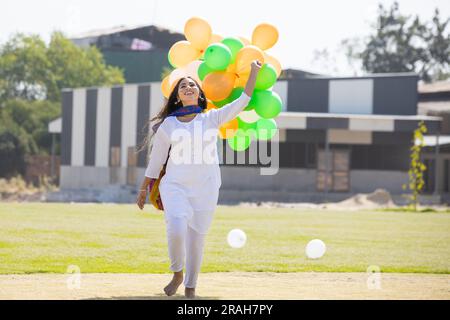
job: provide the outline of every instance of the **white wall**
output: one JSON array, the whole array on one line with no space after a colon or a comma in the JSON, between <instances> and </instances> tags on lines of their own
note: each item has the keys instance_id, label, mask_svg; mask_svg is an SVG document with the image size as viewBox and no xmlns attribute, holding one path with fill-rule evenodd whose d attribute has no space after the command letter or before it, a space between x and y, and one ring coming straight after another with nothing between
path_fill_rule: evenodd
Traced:
<instances>
[{"instance_id":1,"label":"white wall","mask_svg":"<svg viewBox=\"0 0 450 320\"><path fill-rule=\"evenodd\" d=\"M361 79L359 80L329 80L329 113L369 114L373 114L373 79Z\"/></svg>"}]
</instances>

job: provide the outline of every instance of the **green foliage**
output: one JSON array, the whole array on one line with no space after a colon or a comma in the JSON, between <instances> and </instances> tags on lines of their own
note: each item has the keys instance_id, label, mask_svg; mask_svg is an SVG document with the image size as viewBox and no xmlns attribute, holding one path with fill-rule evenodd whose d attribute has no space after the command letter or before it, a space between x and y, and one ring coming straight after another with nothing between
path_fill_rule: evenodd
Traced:
<instances>
[{"instance_id":1,"label":"green foliage","mask_svg":"<svg viewBox=\"0 0 450 320\"><path fill-rule=\"evenodd\" d=\"M9 115L2 114L0 125L0 176L9 177L18 174L23 174L25 170L25 154L32 154L37 152L37 147L35 142L26 131L26 130L13 121Z\"/></svg>"},{"instance_id":2,"label":"green foliage","mask_svg":"<svg viewBox=\"0 0 450 320\"><path fill-rule=\"evenodd\" d=\"M417 72L423 81L427 81L447 79L450 75L449 59L450 55L450 38L448 30L449 18L442 20L437 8L431 21L423 22L417 17L407 16L400 13L398 4L396 1L389 9L385 9L380 3L379 7L377 21L373 26L373 33L367 37L362 50L355 50L355 44L347 39L342 42L347 49L347 57L356 60L361 60L363 68L366 72L375 73L404 72Z\"/></svg>"},{"instance_id":3,"label":"green foliage","mask_svg":"<svg viewBox=\"0 0 450 320\"><path fill-rule=\"evenodd\" d=\"M419 196L422 191L424 187L424 182L423 173L427 168L423 163L421 157L421 153L423 146L423 134L427 132L427 129L423 121L420 121L418 127L414 132L413 139L410 156L410 168L408 172L409 180L408 187L412 194L407 197L410 199L410 205L414 211L417 211L417 206L419 203ZM407 189L407 185L403 185L403 190Z\"/></svg>"},{"instance_id":4,"label":"green foliage","mask_svg":"<svg viewBox=\"0 0 450 320\"><path fill-rule=\"evenodd\" d=\"M111 66L107 66L104 62L102 54L96 47L92 46L86 49L82 49L74 45L70 40L66 38L60 33L56 32L52 36L47 52L48 61L51 61L51 72L52 78L47 87L48 100L59 101L61 88L70 88L94 86L123 84L125 81L121 70L116 67Z\"/></svg>"},{"instance_id":5,"label":"green foliage","mask_svg":"<svg viewBox=\"0 0 450 320\"><path fill-rule=\"evenodd\" d=\"M83 49L76 46L60 32L53 32L50 42L47 46L40 37L35 35L27 36L23 34L17 34L0 47L0 95L0 102L10 99L19 98L29 100L46 99L59 102L61 89L66 88L120 84L124 83L124 78L121 70L115 67L107 66L104 62L102 54L94 47Z\"/></svg>"},{"instance_id":6,"label":"green foliage","mask_svg":"<svg viewBox=\"0 0 450 320\"><path fill-rule=\"evenodd\" d=\"M18 174L24 174L25 168L25 156L29 154L51 154L52 137L48 130L48 123L59 117L61 112L60 99L60 93L63 88L70 88L122 84L125 82L122 71L118 68L106 65L100 52L94 47L83 49L76 46L60 32L54 32L48 45L38 36L32 35L17 34L4 44L0 46L0 176L8 177ZM57 140L56 150L58 154L59 145Z\"/></svg>"},{"instance_id":7,"label":"green foliage","mask_svg":"<svg viewBox=\"0 0 450 320\"><path fill-rule=\"evenodd\" d=\"M14 100L10 100L6 102L1 112L4 114L9 115L12 121L20 125L32 138L36 143L40 154L51 154L51 136L48 130L48 123L60 116L60 105L59 103L46 100L40 101L29 101L16 99Z\"/></svg>"}]
</instances>

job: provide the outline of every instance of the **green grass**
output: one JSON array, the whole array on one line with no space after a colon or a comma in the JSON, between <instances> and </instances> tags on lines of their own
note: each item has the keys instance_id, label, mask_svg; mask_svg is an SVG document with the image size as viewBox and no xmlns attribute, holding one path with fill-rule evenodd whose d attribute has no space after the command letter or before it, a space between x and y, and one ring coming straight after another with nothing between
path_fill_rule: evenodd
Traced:
<instances>
[{"instance_id":1,"label":"green grass","mask_svg":"<svg viewBox=\"0 0 450 320\"><path fill-rule=\"evenodd\" d=\"M382 272L450 273L450 215L446 213L415 213L370 211L352 212L310 210L233 207L219 207L207 238L202 272L251 271L292 272L310 271L349 272L366 272L368 266L375 265L380 267ZM0 274L23 273L65 273L69 265L78 265L82 272L159 273L168 272L168 259L165 228L163 215L148 206L142 212L134 205L27 203L0 203ZM327 252L323 258L311 261L305 257L304 250L308 241L316 238L322 239L327 244ZM226 244L227 233L234 228L243 229L247 235L247 245L240 249L233 249Z\"/></svg>"}]
</instances>

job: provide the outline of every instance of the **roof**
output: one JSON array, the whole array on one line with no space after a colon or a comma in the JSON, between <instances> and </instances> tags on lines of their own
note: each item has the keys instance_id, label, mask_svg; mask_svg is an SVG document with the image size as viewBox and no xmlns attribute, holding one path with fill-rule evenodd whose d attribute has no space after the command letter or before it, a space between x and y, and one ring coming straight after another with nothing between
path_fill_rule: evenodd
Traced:
<instances>
[{"instance_id":1,"label":"roof","mask_svg":"<svg viewBox=\"0 0 450 320\"><path fill-rule=\"evenodd\" d=\"M126 26L122 25L109 28L100 29L96 29L85 32L75 35L71 36L70 39L73 40L87 38L96 37L113 34L128 31L139 29L143 28L150 27L149 25L145 24L146 25ZM154 25L152 25L156 28L162 31L168 31L168 29Z\"/></svg>"},{"instance_id":2,"label":"roof","mask_svg":"<svg viewBox=\"0 0 450 320\"><path fill-rule=\"evenodd\" d=\"M398 73L377 73L369 74L354 76L320 76L322 75L314 76L310 76L305 79L315 79L334 80L338 80L353 79L351 80L360 79L364 79L383 78L404 77L413 77L418 79L419 78L418 74L410 72L402 72Z\"/></svg>"},{"instance_id":3,"label":"roof","mask_svg":"<svg viewBox=\"0 0 450 320\"><path fill-rule=\"evenodd\" d=\"M429 112L442 112L449 113L450 111L450 101L429 101L427 102L419 102L418 105L418 113L421 114L426 114Z\"/></svg>"},{"instance_id":4,"label":"roof","mask_svg":"<svg viewBox=\"0 0 450 320\"><path fill-rule=\"evenodd\" d=\"M156 48L167 50L176 42L185 39L184 35L155 25L142 25L131 27L121 26L105 29L99 29L90 31L70 37L71 41L75 43L77 46L86 47L93 45L97 46L101 51L116 50L122 51L147 50L152 50ZM137 41L136 45L133 43Z\"/></svg>"},{"instance_id":5,"label":"roof","mask_svg":"<svg viewBox=\"0 0 450 320\"><path fill-rule=\"evenodd\" d=\"M283 112L279 114L288 117L306 117L329 118L347 118L369 120L377 119L380 120L409 120L418 121L422 120L431 121L440 121L443 119L440 117L420 115L386 115L364 114L349 114L327 113L303 112Z\"/></svg>"},{"instance_id":6,"label":"roof","mask_svg":"<svg viewBox=\"0 0 450 320\"><path fill-rule=\"evenodd\" d=\"M450 92L450 80L445 80L447 81L439 81L431 83L425 84L419 84L418 88L418 92L421 93L429 93L446 92Z\"/></svg>"},{"instance_id":7,"label":"roof","mask_svg":"<svg viewBox=\"0 0 450 320\"><path fill-rule=\"evenodd\" d=\"M411 132L416 129L420 121L424 121L429 133L435 133L439 131L442 120L440 117L417 115L406 116L402 115L377 115L355 114L316 113L294 112L281 112L275 119L279 129L316 130L338 129L354 131L398 132Z\"/></svg>"},{"instance_id":8,"label":"roof","mask_svg":"<svg viewBox=\"0 0 450 320\"><path fill-rule=\"evenodd\" d=\"M423 136L424 140L424 146L427 147L431 146L435 147L437 145L436 142L437 142L436 137L438 136L432 135L426 135L428 136ZM440 135L439 138L439 146L448 145L450 145L450 135ZM420 141L416 141L416 145L418 145Z\"/></svg>"}]
</instances>

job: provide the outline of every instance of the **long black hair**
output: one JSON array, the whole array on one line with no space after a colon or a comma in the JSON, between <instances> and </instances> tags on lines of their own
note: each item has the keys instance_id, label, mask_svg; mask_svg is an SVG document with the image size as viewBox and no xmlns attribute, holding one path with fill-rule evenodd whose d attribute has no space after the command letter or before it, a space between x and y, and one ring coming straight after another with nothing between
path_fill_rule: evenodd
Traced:
<instances>
[{"instance_id":1,"label":"long black hair","mask_svg":"<svg viewBox=\"0 0 450 320\"><path fill-rule=\"evenodd\" d=\"M194 78L188 76L179 79L168 98L164 106L158 114L154 117L148 120L148 121L142 130L142 134L144 138L137 152L138 153L145 149L148 145L151 137L149 137L147 129L151 125L154 120L157 123L152 125L152 136L155 134L157 129L169 114L183 107L182 102L178 98L178 90L182 80L187 79L194 81L199 89L199 93L198 106L200 106L203 113L207 108L207 99L200 85Z\"/></svg>"}]
</instances>

